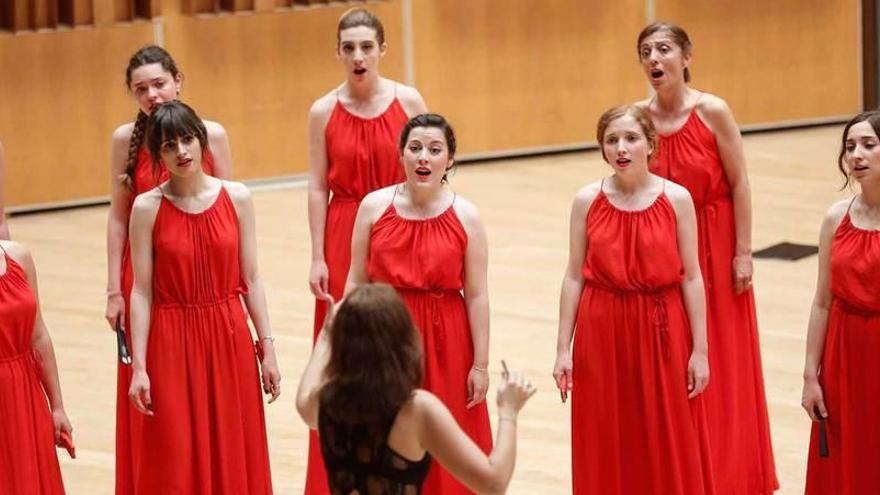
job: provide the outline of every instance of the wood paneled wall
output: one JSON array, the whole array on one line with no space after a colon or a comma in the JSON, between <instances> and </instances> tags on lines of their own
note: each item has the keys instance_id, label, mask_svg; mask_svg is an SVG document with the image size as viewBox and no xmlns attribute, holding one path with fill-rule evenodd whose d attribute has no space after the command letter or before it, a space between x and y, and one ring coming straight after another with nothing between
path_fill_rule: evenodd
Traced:
<instances>
[{"instance_id":1,"label":"wood paneled wall","mask_svg":"<svg viewBox=\"0 0 880 495\"><path fill-rule=\"evenodd\" d=\"M10 206L39 204L105 196L108 191L108 136L117 125L132 119L137 109L123 86L123 72L130 53L153 40L157 31L186 76L182 97L206 118L221 122L230 134L237 178L250 179L296 174L306 171L306 118L310 102L343 80L335 55L335 23L347 5L313 0L76 0L76 5L91 5L89 27L17 34L0 34L0 62L7 76L0 79L0 137L7 150L7 196ZM458 129L461 154L492 153L594 142L595 119L607 107L644 97L649 89L636 59L635 40L646 19L645 0L602 2L595 0L409 0L412 8L412 73L431 110L446 114ZM860 110L859 0L742 0L736 3L695 0L653 0L656 16L683 24L695 42L694 85L728 99L741 124L767 124L841 116ZM404 0L366 2L383 20L390 49L382 64L383 75L404 80ZM136 21L155 16L152 22Z\"/></svg>"},{"instance_id":2,"label":"wood paneled wall","mask_svg":"<svg viewBox=\"0 0 880 495\"><path fill-rule=\"evenodd\" d=\"M415 81L432 111L445 114L457 129L460 154L557 145L593 141L597 118L607 107L644 97L646 85L636 66L633 34L643 26L645 15L644 0L621 0L617 2L583 2L568 0L548 0L537 3L527 0L488 0L477 2L466 0L414 0Z\"/></svg>"},{"instance_id":3,"label":"wood paneled wall","mask_svg":"<svg viewBox=\"0 0 880 495\"><path fill-rule=\"evenodd\" d=\"M308 111L312 102L342 82L346 74L336 59L336 25L339 17L348 7L343 5L265 14L212 16L175 16L165 20L165 45L174 56L186 78L181 98L190 103L204 118L221 122L229 133L234 159L235 177L245 179L259 178L302 173L306 168L306 128ZM402 20L400 2L377 2L368 5L382 19L389 48L381 63L381 72L388 77L400 79L403 73L401 38Z\"/></svg>"},{"instance_id":4,"label":"wood paneled wall","mask_svg":"<svg viewBox=\"0 0 880 495\"><path fill-rule=\"evenodd\" d=\"M701 0L655 0L657 18L676 22L686 29L694 45L694 58L692 65L693 86L721 96L730 104L740 124L764 124L853 114L861 109L860 0L748 0L712 2Z\"/></svg>"},{"instance_id":5,"label":"wood paneled wall","mask_svg":"<svg viewBox=\"0 0 880 495\"><path fill-rule=\"evenodd\" d=\"M0 66L5 74L0 79L0 137L6 150L6 197L10 205L41 204L108 195L110 133L136 113L125 87L124 72L128 58L136 49L152 40L154 31L149 23L142 22L124 26L56 32L0 35Z\"/></svg>"}]
</instances>

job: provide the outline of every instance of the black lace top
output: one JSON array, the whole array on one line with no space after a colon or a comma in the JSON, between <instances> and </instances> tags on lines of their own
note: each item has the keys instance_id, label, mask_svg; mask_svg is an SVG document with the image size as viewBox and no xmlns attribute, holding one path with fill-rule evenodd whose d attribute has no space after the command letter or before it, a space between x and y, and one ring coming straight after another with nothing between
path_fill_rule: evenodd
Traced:
<instances>
[{"instance_id":1,"label":"black lace top","mask_svg":"<svg viewBox=\"0 0 880 495\"><path fill-rule=\"evenodd\" d=\"M427 451L420 461L411 461L401 456L388 446L388 437L397 415L379 424L344 424L335 422L320 409L318 427L322 452L327 472L330 489L333 495L420 495L431 464L431 458Z\"/></svg>"}]
</instances>

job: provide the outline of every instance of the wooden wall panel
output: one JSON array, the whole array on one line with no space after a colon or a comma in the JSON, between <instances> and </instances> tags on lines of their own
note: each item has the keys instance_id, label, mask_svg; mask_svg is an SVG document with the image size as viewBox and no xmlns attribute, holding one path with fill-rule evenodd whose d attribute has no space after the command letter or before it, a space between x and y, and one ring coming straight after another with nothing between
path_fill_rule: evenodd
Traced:
<instances>
[{"instance_id":1,"label":"wooden wall panel","mask_svg":"<svg viewBox=\"0 0 880 495\"><path fill-rule=\"evenodd\" d=\"M761 124L804 119L814 119L852 114L860 111L860 31L859 0L749 0L714 2L699 0L655 0L657 18L678 23L686 29L694 44L694 60L692 66L693 86L724 97L733 109L740 124Z\"/></svg>"},{"instance_id":2,"label":"wooden wall panel","mask_svg":"<svg viewBox=\"0 0 880 495\"><path fill-rule=\"evenodd\" d=\"M460 153L489 152L594 141L595 127L599 115L610 106L631 101L644 95L646 85L636 64L634 37L642 26L645 15L643 0L623 0L616 2L549 0L538 3L527 0L488 0L477 2L466 0L414 0L415 82L432 110L446 115L458 129Z\"/></svg>"},{"instance_id":3,"label":"wooden wall panel","mask_svg":"<svg viewBox=\"0 0 880 495\"><path fill-rule=\"evenodd\" d=\"M166 46L175 58L186 77L181 99L191 104L204 118L220 122L228 131L232 147L236 178L245 179L302 173L307 170L306 125L309 107L314 100L342 82L345 74L335 57L336 41L336 26L339 16L350 6L337 6L249 15L193 16L175 16L167 19L165 25ZM381 66L382 74L399 80L403 73L401 38L402 22L400 2L381 2L367 4L383 21L389 48Z\"/></svg>"},{"instance_id":4,"label":"wooden wall panel","mask_svg":"<svg viewBox=\"0 0 880 495\"><path fill-rule=\"evenodd\" d=\"M605 108L646 96L649 90L636 59L635 39L645 20L645 1L547 0L539 3L527 0L412 0L415 82L431 109L447 115L459 130L461 154L506 152L592 142L596 120ZM56 32L0 34L0 67L14 68L14 77L0 78L0 138L8 151L7 196L10 206L73 200L107 195L107 142L112 129L133 117L136 109L122 85L124 65L134 49L153 41L153 25L147 22L121 23L117 7L129 0L65 0L55 15L97 25ZM273 10L288 0L252 0L258 13L189 16L190 9L208 0L152 0L151 9L160 14L164 41L186 75L182 97L207 118L221 122L230 134L237 178L250 179L304 173L306 165L306 117L310 102L342 81L343 73L335 57L335 25L346 4ZM689 30L695 42L694 85L728 99L741 124L777 123L853 114L860 106L859 0L743 0L737 3L694 0L655 0L657 17L674 20ZM400 81L404 78L402 0L364 3L384 20L389 47L381 72ZM10 2L2 2L4 21L12 24Z\"/></svg>"},{"instance_id":5,"label":"wooden wall panel","mask_svg":"<svg viewBox=\"0 0 880 495\"><path fill-rule=\"evenodd\" d=\"M136 109L125 88L124 71L128 58L134 50L152 40L152 26L146 22L120 27L0 36L0 66L8 69L15 77L0 77L0 137L6 150L6 196L9 206L62 201L108 195L109 141L113 129L134 117Z\"/></svg>"}]
</instances>

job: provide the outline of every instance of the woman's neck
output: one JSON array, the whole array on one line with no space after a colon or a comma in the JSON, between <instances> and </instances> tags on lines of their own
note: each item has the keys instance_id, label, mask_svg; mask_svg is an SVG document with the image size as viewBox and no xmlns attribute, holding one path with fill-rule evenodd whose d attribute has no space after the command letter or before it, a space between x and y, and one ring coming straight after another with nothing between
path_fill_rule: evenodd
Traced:
<instances>
[{"instance_id":1,"label":"woman's neck","mask_svg":"<svg viewBox=\"0 0 880 495\"><path fill-rule=\"evenodd\" d=\"M356 84L346 81L346 85L348 93L351 99L360 102L369 102L374 96L380 92L381 88L381 77L377 75L375 76Z\"/></svg>"},{"instance_id":2,"label":"woman's neck","mask_svg":"<svg viewBox=\"0 0 880 495\"><path fill-rule=\"evenodd\" d=\"M684 109L691 91L687 84L681 83L676 85L661 89L656 92L656 104L658 109L663 113L676 113Z\"/></svg>"},{"instance_id":3,"label":"woman's neck","mask_svg":"<svg viewBox=\"0 0 880 495\"><path fill-rule=\"evenodd\" d=\"M171 175L167 186L169 194L175 197L181 198L192 197L196 197L207 190L211 189L211 178L207 175L203 173L198 173L188 177L182 177ZM191 166L197 166L194 162Z\"/></svg>"},{"instance_id":4,"label":"woman's neck","mask_svg":"<svg viewBox=\"0 0 880 495\"><path fill-rule=\"evenodd\" d=\"M638 171L633 170L632 173L623 174L619 173L614 174L615 186L619 192L627 196L634 194L648 187L652 180L652 175L647 171L649 170Z\"/></svg>"},{"instance_id":5,"label":"woman's neck","mask_svg":"<svg viewBox=\"0 0 880 495\"><path fill-rule=\"evenodd\" d=\"M425 211L429 211L434 204L442 198L443 192L442 184L430 188L414 187L408 182L404 184L404 188L411 205L417 210Z\"/></svg>"},{"instance_id":6,"label":"woman's neck","mask_svg":"<svg viewBox=\"0 0 880 495\"><path fill-rule=\"evenodd\" d=\"M868 184L861 185L861 199L863 204L867 207L873 209L875 208L880 210L880 182L875 181Z\"/></svg>"}]
</instances>

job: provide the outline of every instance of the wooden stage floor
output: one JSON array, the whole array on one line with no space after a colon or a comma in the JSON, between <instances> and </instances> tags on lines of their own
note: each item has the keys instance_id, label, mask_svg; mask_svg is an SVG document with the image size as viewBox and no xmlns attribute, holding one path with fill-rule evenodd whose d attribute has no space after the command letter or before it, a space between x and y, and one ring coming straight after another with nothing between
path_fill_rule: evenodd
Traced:
<instances>
[{"instance_id":1,"label":"wooden stage floor","mask_svg":"<svg viewBox=\"0 0 880 495\"><path fill-rule=\"evenodd\" d=\"M517 466L509 494L564 494L570 492L569 407L561 405L550 375L554 361L559 288L567 254L567 218L575 190L609 172L598 152L582 152L534 158L502 160L460 167L451 180L453 189L479 206L488 231L490 251L489 274L492 318L490 407L494 414L494 395L503 357L512 369L524 371L541 389L521 415ZM33 249L39 273L44 316L55 342L67 411L74 425L79 459L72 461L61 455L64 478L69 494L111 494L113 489L115 398L115 340L104 320L106 206L11 217L12 236ZM255 193L261 267L283 376L283 397L266 408L274 485L278 494L301 494L305 476L306 429L294 410L294 391L310 350L313 301L307 289L309 250L305 187L259 189ZM781 494L802 493L810 422L799 406L806 326L815 284L816 256L794 262L755 260L755 281L768 401ZM745 138L754 207L754 250L784 241L815 244L823 212L835 200L850 193L837 191L841 182L835 166L842 125L750 135Z\"/></svg>"}]
</instances>

